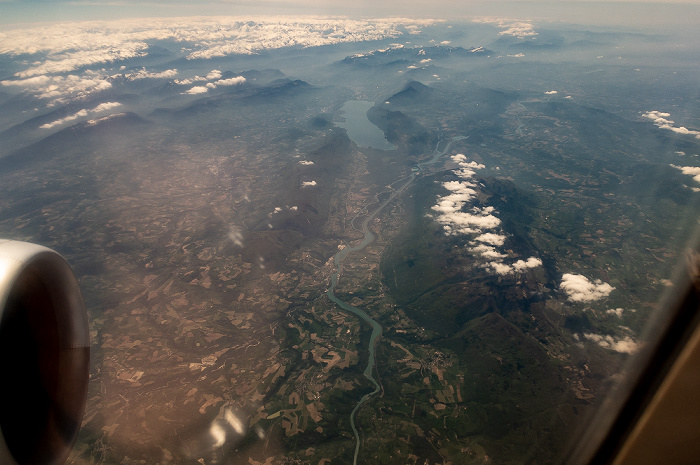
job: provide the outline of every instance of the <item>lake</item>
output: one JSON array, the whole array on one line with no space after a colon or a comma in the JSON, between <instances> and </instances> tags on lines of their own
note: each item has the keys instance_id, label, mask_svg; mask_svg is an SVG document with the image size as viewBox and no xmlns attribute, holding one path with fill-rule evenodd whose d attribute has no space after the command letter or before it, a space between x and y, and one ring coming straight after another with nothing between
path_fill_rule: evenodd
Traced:
<instances>
[{"instance_id":1,"label":"lake","mask_svg":"<svg viewBox=\"0 0 700 465\"><path fill-rule=\"evenodd\" d=\"M396 150L398 147L386 140L383 132L367 118L367 111L375 104L369 101L351 100L344 103L341 109L343 113L344 122L337 122L336 126L346 129L349 138L359 147L370 147L381 150Z\"/></svg>"}]
</instances>

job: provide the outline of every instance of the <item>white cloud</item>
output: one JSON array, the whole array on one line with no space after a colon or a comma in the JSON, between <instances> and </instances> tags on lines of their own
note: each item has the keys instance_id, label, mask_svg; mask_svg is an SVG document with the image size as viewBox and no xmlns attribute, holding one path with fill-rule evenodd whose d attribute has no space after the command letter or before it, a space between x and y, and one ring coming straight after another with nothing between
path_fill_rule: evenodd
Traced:
<instances>
[{"instance_id":1,"label":"white cloud","mask_svg":"<svg viewBox=\"0 0 700 465\"><path fill-rule=\"evenodd\" d=\"M206 79L209 80L213 80L220 79L222 75L221 71L219 70L212 70L206 75Z\"/></svg>"},{"instance_id":2,"label":"white cloud","mask_svg":"<svg viewBox=\"0 0 700 465\"><path fill-rule=\"evenodd\" d=\"M433 60L429 58L424 59L420 60L420 62L421 64L425 64L430 62Z\"/></svg>"},{"instance_id":3,"label":"white cloud","mask_svg":"<svg viewBox=\"0 0 700 465\"><path fill-rule=\"evenodd\" d=\"M538 267L542 265L541 259L535 257L531 257L526 260L519 260L513 263L512 267L513 267L514 271L523 271L527 269Z\"/></svg>"},{"instance_id":4,"label":"white cloud","mask_svg":"<svg viewBox=\"0 0 700 465\"><path fill-rule=\"evenodd\" d=\"M44 124L39 127L42 129L49 129L55 126L61 125L67 122L74 121L80 117L84 117L88 115L87 110L83 109L73 114L52 122Z\"/></svg>"},{"instance_id":5,"label":"white cloud","mask_svg":"<svg viewBox=\"0 0 700 465\"><path fill-rule=\"evenodd\" d=\"M555 90L551 90L549 91L545 91L545 94L549 95L553 95L558 93L559 92Z\"/></svg>"},{"instance_id":6,"label":"white cloud","mask_svg":"<svg viewBox=\"0 0 700 465\"><path fill-rule=\"evenodd\" d=\"M102 74L87 70L76 74L76 70L113 63L115 67L123 72L125 60L147 56L151 45L159 41L167 40L183 44L181 56L190 59L203 59L239 54L254 54L264 50L286 47L310 47L350 42L379 40L402 35L401 26L421 27L438 22L434 20L415 20L402 18L353 20L346 18L296 17L281 16L277 17L208 17L186 18L151 18L108 21L92 21L44 24L37 27L11 29L0 33L0 55L16 56L28 55L24 69L16 72L13 79L2 81L2 86L17 86L38 97L60 102L85 96L111 87L108 71L102 68ZM126 76L131 79L171 78L178 73L175 69L155 73L144 70ZM213 70L204 78L197 77L174 82L184 85L190 85L200 80L215 80L221 77L220 70ZM234 85L244 82L241 77L216 81L215 85Z\"/></svg>"},{"instance_id":7,"label":"white cloud","mask_svg":"<svg viewBox=\"0 0 700 465\"><path fill-rule=\"evenodd\" d=\"M700 140L700 131L687 129L686 127L678 127L674 126L675 122L669 118L671 114L654 110L644 113L642 116L651 120L658 128L665 129L681 134L694 135Z\"/></svg>"},{"instance_id":8,"label":"white cloud","mask_svg":"<svg viewBox=\"0 0 700 465\"><path fill-rule=\"evenodd\" d=\"M76 75L58 76L36 76L31 78L16 80L4 80L0 82L4 86L14 86L22 88L26 92L42 99L50 99L55 102L63 103L68 99L82 98L111 88L112 84L104 78L96 77L85 73L81 76Z\"/></svg>"},{"instance_id":9,"label":"white cloud","mask_svg":"<svg viewBox=\"0 0 700 465\"><path fill-rule=\"evenodd\" d=\"M96 106L91 112L99 112L122 106L122 104L118 102L105 102Z\"/></svg>"},{"instance_id":10,"label":"white cloud","mask_svg":"<svg viewBox=\"0 0 700 465\"><path fill-rule=\"evenodd\" d=\"M497 18L486 18L474 20L476 22L488 23L495 24L504 30L499 32L499 35L507 35L516 37L522 39L528 37L533 37L538 35L532 24L526 21Z\"/></svg>"},{"instance_id":11,"label":"white cloud","mask_svg":"<svg viewBox=\"0 0 700 465\"><path fill-rule=\"evenodd\" d=\"M506 275L511 274L513 270L512 267L501 262L492 262L487 265L487 268L489 268L495 273L501 275Z\"/></svg>"},{"instance_id":12,"label":"white cloud","mask_svg":"<svg viewBox=\"0 0 700 465\"><path fill-rule=\"evenodd\" d=\"M243 422L235 415L228 408L225 413L225 419L237 434L241 435L245 432L245 428ZM262 257L260 257L260 260L263 261Z\"/></svg>"},{"instance_id":13,"label":"white cloud","mask_svg":"<svg viewBox=\"0 0 700 465\"><path fill-rule=\"evenodd\" d=\"M316 184L318 183L314 180L310 181L305 181L301 183L301 187L310 187L318 185Z\"/></svg>"},{"instance_id":14,"label":"white cloud","mask_svg":"<svg viewBox=\"0 0 700 465\"><path fill-rule=\"evenodd\" d=\"M637 351L639 345L633 339L628 336L626 336L620 339L616 339L609 335L602 335L591 333L584 333L585 338L594 342L604 348L613 350L617 352L631 354Z\"/></svg>"},{"instance_id":15,"label":"white cloud","mask_svg":"<svg viewBox=\"0 0 700 465\"><path fill-rule=\"evenodd\" d=\"M145 56L146 52L147 44L140 42L128 42L119 44L118 47L92 48L49 55L49 59L14 75L20 78L24 78L41 75L64 73L73 71L87 66L125 60L125 59Z\"/></svg>"},{"instance_id":16,"label":"white cloud","mask_svg":"<svg viewBox=\"0 0 700 465\"><path fill-rule=\"evenodd\" d=\"M314 165L314 163L313 161L305 160L301 160L300 159L299 164L307 166L310 165Z\"/></svg>"},{"instance_id":17,"label":"white cloud","mask_svg":"<svg viewBox=\"0 0 700 465\"><path fill-rule=\"evenodd\" d=\"M231 86L241 84L245 82L246 82L246 78L242 76L238 76L230 78L216 81L214 84L217 86Z\"/></svg>"},{"instance_id":18,"label":"white cloud","mask_svg":"<svg viewBox=\"0 0 700 465\"><path fill-rule=\"evenodd\" d=\"M455 235L479 233L484 229L493 229L500 225L500 219L490 214L485 215L473 214L459 211L451 213L444 213L438 216L437 221L442 224L447 235Z\"/></svg>"},{"instance_id":19,"label":"white cloud","mask_svg":"<svg viewBox=\"0 0 700 465\"><path fill-rule=\"evenodd\" d=\"M610 309L605 312L608 314L613 314L617 316L619 318L621 318L624 310L622 309L624 308L617 308L615 309Z\"/></svg>"},{"instance_id":20,"label":"white cloud","mask_svg":"<svg viewBox=\"0 0 700 465\"><path fill-rule=\"evenodd\" d=\"M495 247L483 244L479 244L469 249L472 253L477 254L485 258L494 259L501 259L506 257L507 255L500 253L496 251Z\"/></svg>"},{"instance_id":21,"label":"white cloud","mask_svg":"<svg viewBox=\"0 0 700 465\"><path fill-rule=\"evenodd\" d=\"M193 87L184 93L193 95L198 94L204 93L208 91L208 89L214 89L220 86L228 86L237 85L242 83L246 81L245 77L240 76L230 78L213 82L206 83L206 86L197 86ZM218 70L214 70L207 75L208 78L214 76L212 77L216 79L221 76L220 72ZM179 82L179 84L183 82Z\"/></svg>"},{"instance_id":22,"label":"white cloud","mask_svg":"<svg viewBox=\"0 0 700 465\"><path fill-rule=\"evenodd\" d=\"M237 246L242 247L243 245L243 235L240 229L234 226L231 226L229 230L228 237L230 240L234 242Z\"/></svg>"},{"instance_id":23,"label":"white cloud","mask_svg":"<svg viewBox=\"0 0 700 465\"><path fill-rule=\"evenodd\" d=\"M444 232L449 235L457 235L479 233L484 229L494 229L501 223L500 219L493 215L494 207L472 208L472 212L462 212L463 207L476 197L475 184L468 180L476 174L474 169L481 169L485 166L472 161L467 163L465 154L456 154L450 158L462 168L453 172L463 180L459 181L448 181L443 183L443 187L450 191L451 193L438 199L432 210L438 213L436 221L443 225Z\"/></svg>"},{"instance_id":24,"label":"white cloud","mask_svg":"<svg viewBox=\"0 0 700 465\"><path fill-rule=\"evenodd\" d=\"M577 302L588 302L601 299L608 296L615 288L599 280L590 281L585 277L581 275L571 274L567 273L562 276L562 281L559 287L568 294L568 299Z\"/></svg>"},{"instance_id":25,"label":"white cloud","mask_svg":"<svg viewBox=\"0 0 700 465\"><path fill-rule=\"evenodd\" d=\"M221 447L226 441L226 433L224 429L217 423L213 423L210 427L210 434L215 442L212 447L216 448Z\"/></svg>"},{"instance_id":26,"label":"white cloud","mask_svg":"<svg viewBox=\"0 0 700 465\"><path fill-rule=\"evenodd\" d=\"M679 170L684 174L688 175L693 176L693 180L699 183L700 183L700 167L688 166L679 166L671 164L670 166Z\"/></svg>"},{"instance_id":27,"label":"white cloud","mask_svg":"<svg viewBox=\"0 0 700 465\"><path fill-rule=\"evenodd\" d=\"M126 113L115 113L113 114L95 119L91 119L86 121L86 125L91 126L93 126L113 118L126 115Z\"/></svg>"},{"instance_id":28,"label":"white cloud","mask_svg":"<svg viewBox=\"0 0 700 465\"><path fill-rule=\"evenodd\" d=\"M177 79L176 78L173 82L176 84L181 85L190 85L196 82L199 82L206 81L206 78L198 75L197 75L192 78L182 79L183 80Z\"/></svg>"},{"instance_id":29,"label":"white cloud","mask_svg":"<svg viewBox=\"0 0 700 465\"><path fill-rule=\"evenodd\" d=\"M83 109L73 114L49 123L44 124L39 127L42 129L50 129L56 126L62 125L68 122L76 120L79 118L88 116L90 114L98 113L110 110L117 107L121 106L122 104L118 102L107 102L100 104L91 110Z\"/></svg>"},{"instance_id":30,"label":"white cloud","mask_svg":"<svg viewBox=\"0 0 700 465\"><path fill-rule=\"evenodd\" d=\"M459 235L474 234L478 235L470 243L469 251L476 256L489 260L483 267L491 272L501 275L506 275L543 265L539 258L531 257L526 260L517 260L511 265L502 262L508 255L496 249L504 244L507 237L501 233L484 231L497 229L502 221L494 214L496 209L492 206L479 207L473 206L470 211L463 211L464 207L476 197L475 183L470 180L477 174L475 170L484 169L484 165L474 161L469 161L465 154L458 153L449 158L460 167L452 171L462 180L442 182L442 186L451 193L438 198L436 204L430 208L437 213L436 221L442 225L446 235Z\"/></svg>"},{"instance_id":31,"label":"white cloud","mask_svg":"<svg viewBox=\"0 0 700 465\"><path fill-rule=\"evenodd\" d=\"M475 241L477 241L486 243L497 246L502 246L506 240L506 236L492 233L485 233L475 238Z\"/></svg>"},{"instance_id":32,"label":"white cloud","mask_svg":"<svg viewBox=\"0 0 700 465\"><path fill-rule=\"evenodd\" d=\"M184 92L184 93L192 95L200 94L208 92L208 87L204 86L195 86Z\"/></svg>"},{"instance_id":33,"label":"white cloud","mask_svg":"<svg viewBox=\"0 0 700 465\"><path fill-rule=\"evenodd\" d=\"M124 76L128 79L134 80L147 79L168 79L173 77L178 74L177 69L171 69L156 73L152 72L148 72L145 68L137 72L126 75Z\"/></svg>"},{"instance_id":34,"label":"white cloud","mask_svg":"<svg viewBox=\"0 0 700 465\"><path fill-rule=\"evenodd\" d=\"M511 265L506 264L500 261L495 261L487 264L486 267L495 273L501 275L507 275L516 272L522 272L528 269L535 268L542 265L542 262L539 258L531 257L526 260L518 260Z\"/></svg>"}]
</instances>

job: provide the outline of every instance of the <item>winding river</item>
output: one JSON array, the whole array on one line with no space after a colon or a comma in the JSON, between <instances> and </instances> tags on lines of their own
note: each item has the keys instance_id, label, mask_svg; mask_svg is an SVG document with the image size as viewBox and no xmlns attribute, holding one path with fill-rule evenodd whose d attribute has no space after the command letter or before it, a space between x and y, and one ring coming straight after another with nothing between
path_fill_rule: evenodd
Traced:
<instances>
[{"instance_id":1,"label":"winding river","mask_svg":"<svg viewBox=\"0 0 700 465\"><path fill-rule=\"evenodd\" d=\"M357 403L351 413L350 421L356 442L354 454L353 465L356 465L361 443L359 433L355 424L355 415L364 402L379 392L380 388L379 384L373 375L375 363L375 345L382 331L381 325L360 308L352 306L336 297L334 291L337 286L344 260L352 253L363 249L375 239L375 235L369 228L369 223L394 199L408 188L423 169L427 166L436 162L448 151L454 141L465 139L469 136L455 136L448 141L443 150L439 150L440 144L446 140L440 140L437 144L430 159L417 165L417 171L413 171L409 176L398 180L391 184L404 183L397 189L383 192L375 196L375 201L367 206L350 221L354 228L354 220L363 213L368 214L360 226L364 237L359 243L353 246L347 246L334 255L333 259L336 270L331 276L330 285L326 291L328 298L344 310L358 316L362 321L370 326L372 330L368 345L369 358L363 374L375 387L373 391L363 396ZM380 203L379 195L392 192L387 199ZM370 213L369 206L377 204Z\"/></svg>"}]
</instances>

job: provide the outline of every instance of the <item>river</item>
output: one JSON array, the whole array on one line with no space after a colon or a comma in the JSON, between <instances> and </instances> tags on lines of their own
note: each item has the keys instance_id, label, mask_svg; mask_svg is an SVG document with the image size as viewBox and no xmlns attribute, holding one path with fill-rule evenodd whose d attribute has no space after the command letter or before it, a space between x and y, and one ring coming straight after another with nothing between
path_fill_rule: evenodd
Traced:
<instances>
[{"instance_id":1,"label":"river","mask_svg":"<svg viewBox=\"0 0 700 465\"><path fill-rule=\"evenodd\" d=\"M326 291L328 298L344 310L358 316L362 322L368 324L372 330L368 345L369 354L367 364L363 374L375 387L373 391L363 396L357 403L351 413L350 421L356 442L354 454L353 465L356 465L361 443L359 433L355 424L356 413L367 400L379 392L380 386L373 374L375 363L375 345L382 331L381 325L360 308L351 305L337 298L334 293L341 271L343 262L351 253L360 251L375 239L375 235L369 228L369 224L388 204L409 187L418 175L425 167L438 161L443 155L449 151L453 141L465 139L469 136L457 136L450 139L443 150L439 150L440 144L445 140L440 140L437 144L430 159L417 165L417 171L412 172L409 176L397 180L390 185L402 183L398 189L383 192L375 196L375 201L367 206L350 221L354 228L354 221L361 213L365 212L369 215L362 221L361 230L363 237L359 243L353 246L347 246L334 255L333 259L336 270L331 276L330 285ZM379 195L391 192L387 199L379 203ZM377 204L370 212L370 206Z\"/></svg>"}]
</instances>

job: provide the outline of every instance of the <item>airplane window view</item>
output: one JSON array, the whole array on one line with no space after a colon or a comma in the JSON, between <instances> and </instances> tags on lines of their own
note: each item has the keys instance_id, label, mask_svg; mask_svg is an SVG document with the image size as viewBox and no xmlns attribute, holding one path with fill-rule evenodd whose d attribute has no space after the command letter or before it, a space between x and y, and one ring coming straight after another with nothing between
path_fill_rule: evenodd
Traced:
<instances>
[{"instance_id":1,"label":"airplane window view","mask_svg":"<svg viewBox=\"0 0 700 465\"><path fill-rule=\"evenodd\" d=\"M697 232L700 199L700 2L436 2L432 4L381 2L331 6L316 0L249 2L26 2L0 1L0 238L31 242L57 250L73 268L83 294L89 322L91 359L86 408L68 464L563 464L577 437L615 384L625 377L624 365L644 347L651 317L661 311Z\"/></svg>"}]
</instances>

